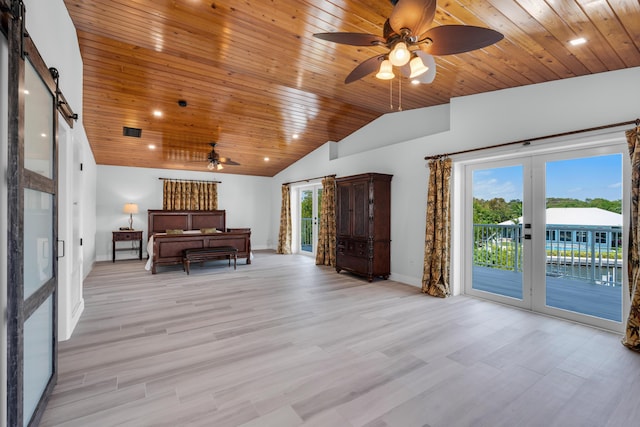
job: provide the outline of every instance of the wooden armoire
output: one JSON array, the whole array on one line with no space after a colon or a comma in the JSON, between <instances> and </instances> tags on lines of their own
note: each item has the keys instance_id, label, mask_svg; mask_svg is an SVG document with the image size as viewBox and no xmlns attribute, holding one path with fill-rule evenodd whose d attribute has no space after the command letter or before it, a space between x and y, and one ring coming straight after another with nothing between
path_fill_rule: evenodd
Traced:
<instances>
[{"instance_id":1,"label":"wooden armoire","mask_svg":"<svg viewBox=\"0 0 640 427\"><path fill-rule=\"evenodd\" d=\"M344 270L367 277L370 283L376 275L386 279L390 276L390 219L391 205L390 192L392 175L373 173L367 173L346 177L336 178L336 272Z\"/></svg>"}]
</instances>

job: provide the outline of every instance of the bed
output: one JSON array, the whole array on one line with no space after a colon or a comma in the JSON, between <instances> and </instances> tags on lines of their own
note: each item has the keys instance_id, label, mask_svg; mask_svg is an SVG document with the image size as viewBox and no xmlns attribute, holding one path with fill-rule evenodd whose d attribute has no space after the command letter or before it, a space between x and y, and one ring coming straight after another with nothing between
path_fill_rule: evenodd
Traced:
<instances>
[{"instance_id":1,"label":"bed","mask_svg":"<svg viewBox=\"0 0 640 427\"><path fill-rule=\"evenodd\" d=\"M149 241L147 247L149 259L145 268L155 274L158 266L182 264L184 250L188 249L207 248L229 246L236 248L238 258L246 258L246 263L251 265L251 245L250 240L251 230L247 228L226 228L226 214L224 210L204 211L180 210L148 210L148 229Z\"/></svg>"}]
</instances>

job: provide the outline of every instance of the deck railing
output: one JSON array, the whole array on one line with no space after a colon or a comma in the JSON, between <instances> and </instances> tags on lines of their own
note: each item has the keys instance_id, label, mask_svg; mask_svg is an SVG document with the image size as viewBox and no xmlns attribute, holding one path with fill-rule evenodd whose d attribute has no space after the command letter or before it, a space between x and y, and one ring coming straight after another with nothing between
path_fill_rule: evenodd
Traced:
<instances>
[{"instance_id":1,"label":"deck railing","mask_svg":"<svg viewBox=\"0 0 640 427\"><path fill-rule=\"evenodd\" d=\"M301 218L301 249L308 252L312 252L312 248L313 218Z\"/></svg>"},{"instance_id":2,"label":"deck railing","mask_svg":"<svg viewBox=\"0 0 640 427\"><path fill-rule=\"evenodd\" d=\"M620 227L600 226L546 226L546 275L584 280L600 285L613 286L622 286L622 232ZM474 224L474 265L513 271L522 271L522 225Z\"/></svg>"},{"instance_id":3,"label":"deck railing","mask_svg":"<svg viewBox=\"0 0 640 427\"><path fill-rule=\"evenodd\" d=\"M522 256L521 225L478 224L474 224L474 265L514 271L522 271Z\"/></svg>"}]
</instances>

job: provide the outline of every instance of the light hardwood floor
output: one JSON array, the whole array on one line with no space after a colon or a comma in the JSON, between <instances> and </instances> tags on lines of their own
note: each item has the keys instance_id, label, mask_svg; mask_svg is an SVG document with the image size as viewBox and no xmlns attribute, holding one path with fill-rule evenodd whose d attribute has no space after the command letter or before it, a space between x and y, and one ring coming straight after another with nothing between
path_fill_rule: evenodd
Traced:
<instances>
[{"instance_id":1,"label":"light hardwood floor","mask_svg":"<svg viewBox=\"0 0 640 427\"><path fill-rule=\"evenodd\" d=\"M440 299L421 294L417 288L388 280L370 283L359 277L314 265L310 257L277 255L269 251L257 251L252 266L240 262L236 271L224 261L199 267L196 263L188 277L180 268L163 267L155 276L144 270L142 261L99 262L84 283L86 309L71 339L59 345L59 380L43 418L42 426L301 426L565 426L640 426L640 355L623 348L617 335L464 296Z\"/></svg>"}]
</instances>

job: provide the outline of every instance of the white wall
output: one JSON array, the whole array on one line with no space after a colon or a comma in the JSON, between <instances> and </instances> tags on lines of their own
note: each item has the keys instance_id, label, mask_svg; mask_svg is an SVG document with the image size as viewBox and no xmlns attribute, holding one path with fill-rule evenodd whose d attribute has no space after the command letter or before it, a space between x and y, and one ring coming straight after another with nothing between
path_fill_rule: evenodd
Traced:
<instances>
[{"instance_id":1,"label":"white wall","mask_svg":"<svg viewBox=\"0 0 640 427\"><path fill-rule=\"evenodd\" d=\"M427 109L416 109L385 114L342 140L336 145L338 153L331 158L344 157L378 148L408 141L417 138L449 131L450 121L450 104L445 104ZM399 122L403 123L401 126L395 125Z\"/></svg>"},{"instance_id":2,"label":"white wall","mask_svg":"<svg viewBox=\"0 0 640 427\"><path fill-rule=\"evenodd\" d=\"M122 212L124 204L128 202L138 203L139 213L134 215L133 222L134 229L144 231L143 241L147 241L147 209L162 209L163 182L159 178L166 178L222 181L218 186L218 208L226 210L227 227L250 227L252 231L251 238L252 249L263 249L272 247L270 228L273 197L271 193L271 178L217 173L124 167L98 165L97 170L97 183L96 192L98 196L97 205L96 254L99 261L112 260L112 231L124 226L128 226L129 215ZM135 253L117 252L117 258L135 257ZM146 256L146 246L143 252Z\"/></svg>"},{"instance_id":3,"label":"white wall","mask_svg":"<svg viewBox=\"0 0 640 427\"><path fill-rule=\"evenodd\" d=\"M95 163L82 122L83 67L76 32L63 0L25 0L26 16L25 25L39 52L48 67L55 67L59 72L59 86L72 109L79 114L79 119L60 142L62 155L59 162L61 180L63 186L59 188L59 200L66 205L60 207L59 228L63 233L58 237L65 241L68 248L72 238L69 225L74 202L79 202L82 207L82 225L81 234L83 238L83 272L85 276L90 272L95 258ZM71 282L71 268L61 269L58 279L59 335L60 339L69 338L82 312L82 281ZM83 158L83 193L80 200L71 193L74 187L73 174L69 174L67 168L72 167L73 159L71 146L77 144L81 147Z\"/></svg>"},{"instance_id":4,"label":"white wall","mask_svg":"<svg viewBox=\"0 0 640 427\"><path fill-rule=\"evenodd\" d=\"M83 278L86 278L91 271L97 258L96 247L97 196L96 192L97 184L97 166L91 150L83 127L77 130L74 136L80 140L76 142L82 145L82 162L83 163L81 192L82 216L83 258Z\"/></svg>"},{"instance_id":5,"label":"white wall","mask_svg":"<svg viewBox=\"0 0 640 427\"><path fill-rule=\"evenodd\" d=\"M392 174L392 212L391 279L419 286L422 276L428 171L425 156L491 145L632 120L640 116L640 67L629 69L451 99L449 114L443 114L442 106L422 109L417 111L393 113L393 124L386 120L377 120L371 123L366 130L360 130L338 143L338 150L332 142L327 143L275 176L273 180L272 241L276 242L279 225L280 185L285 182L336 173L338 177L365 172L376 172ZM360 151L371 135L389 134L389 127L400 128L412 125L417 115L425 118L433 129L450 129L400 143L390 137L388 146L383 146L377 141L373 150ZM354 144L357 148L340 147L341 144ZM436 123L447 119L449 123Z\"/></svg>"}]
</instances>

